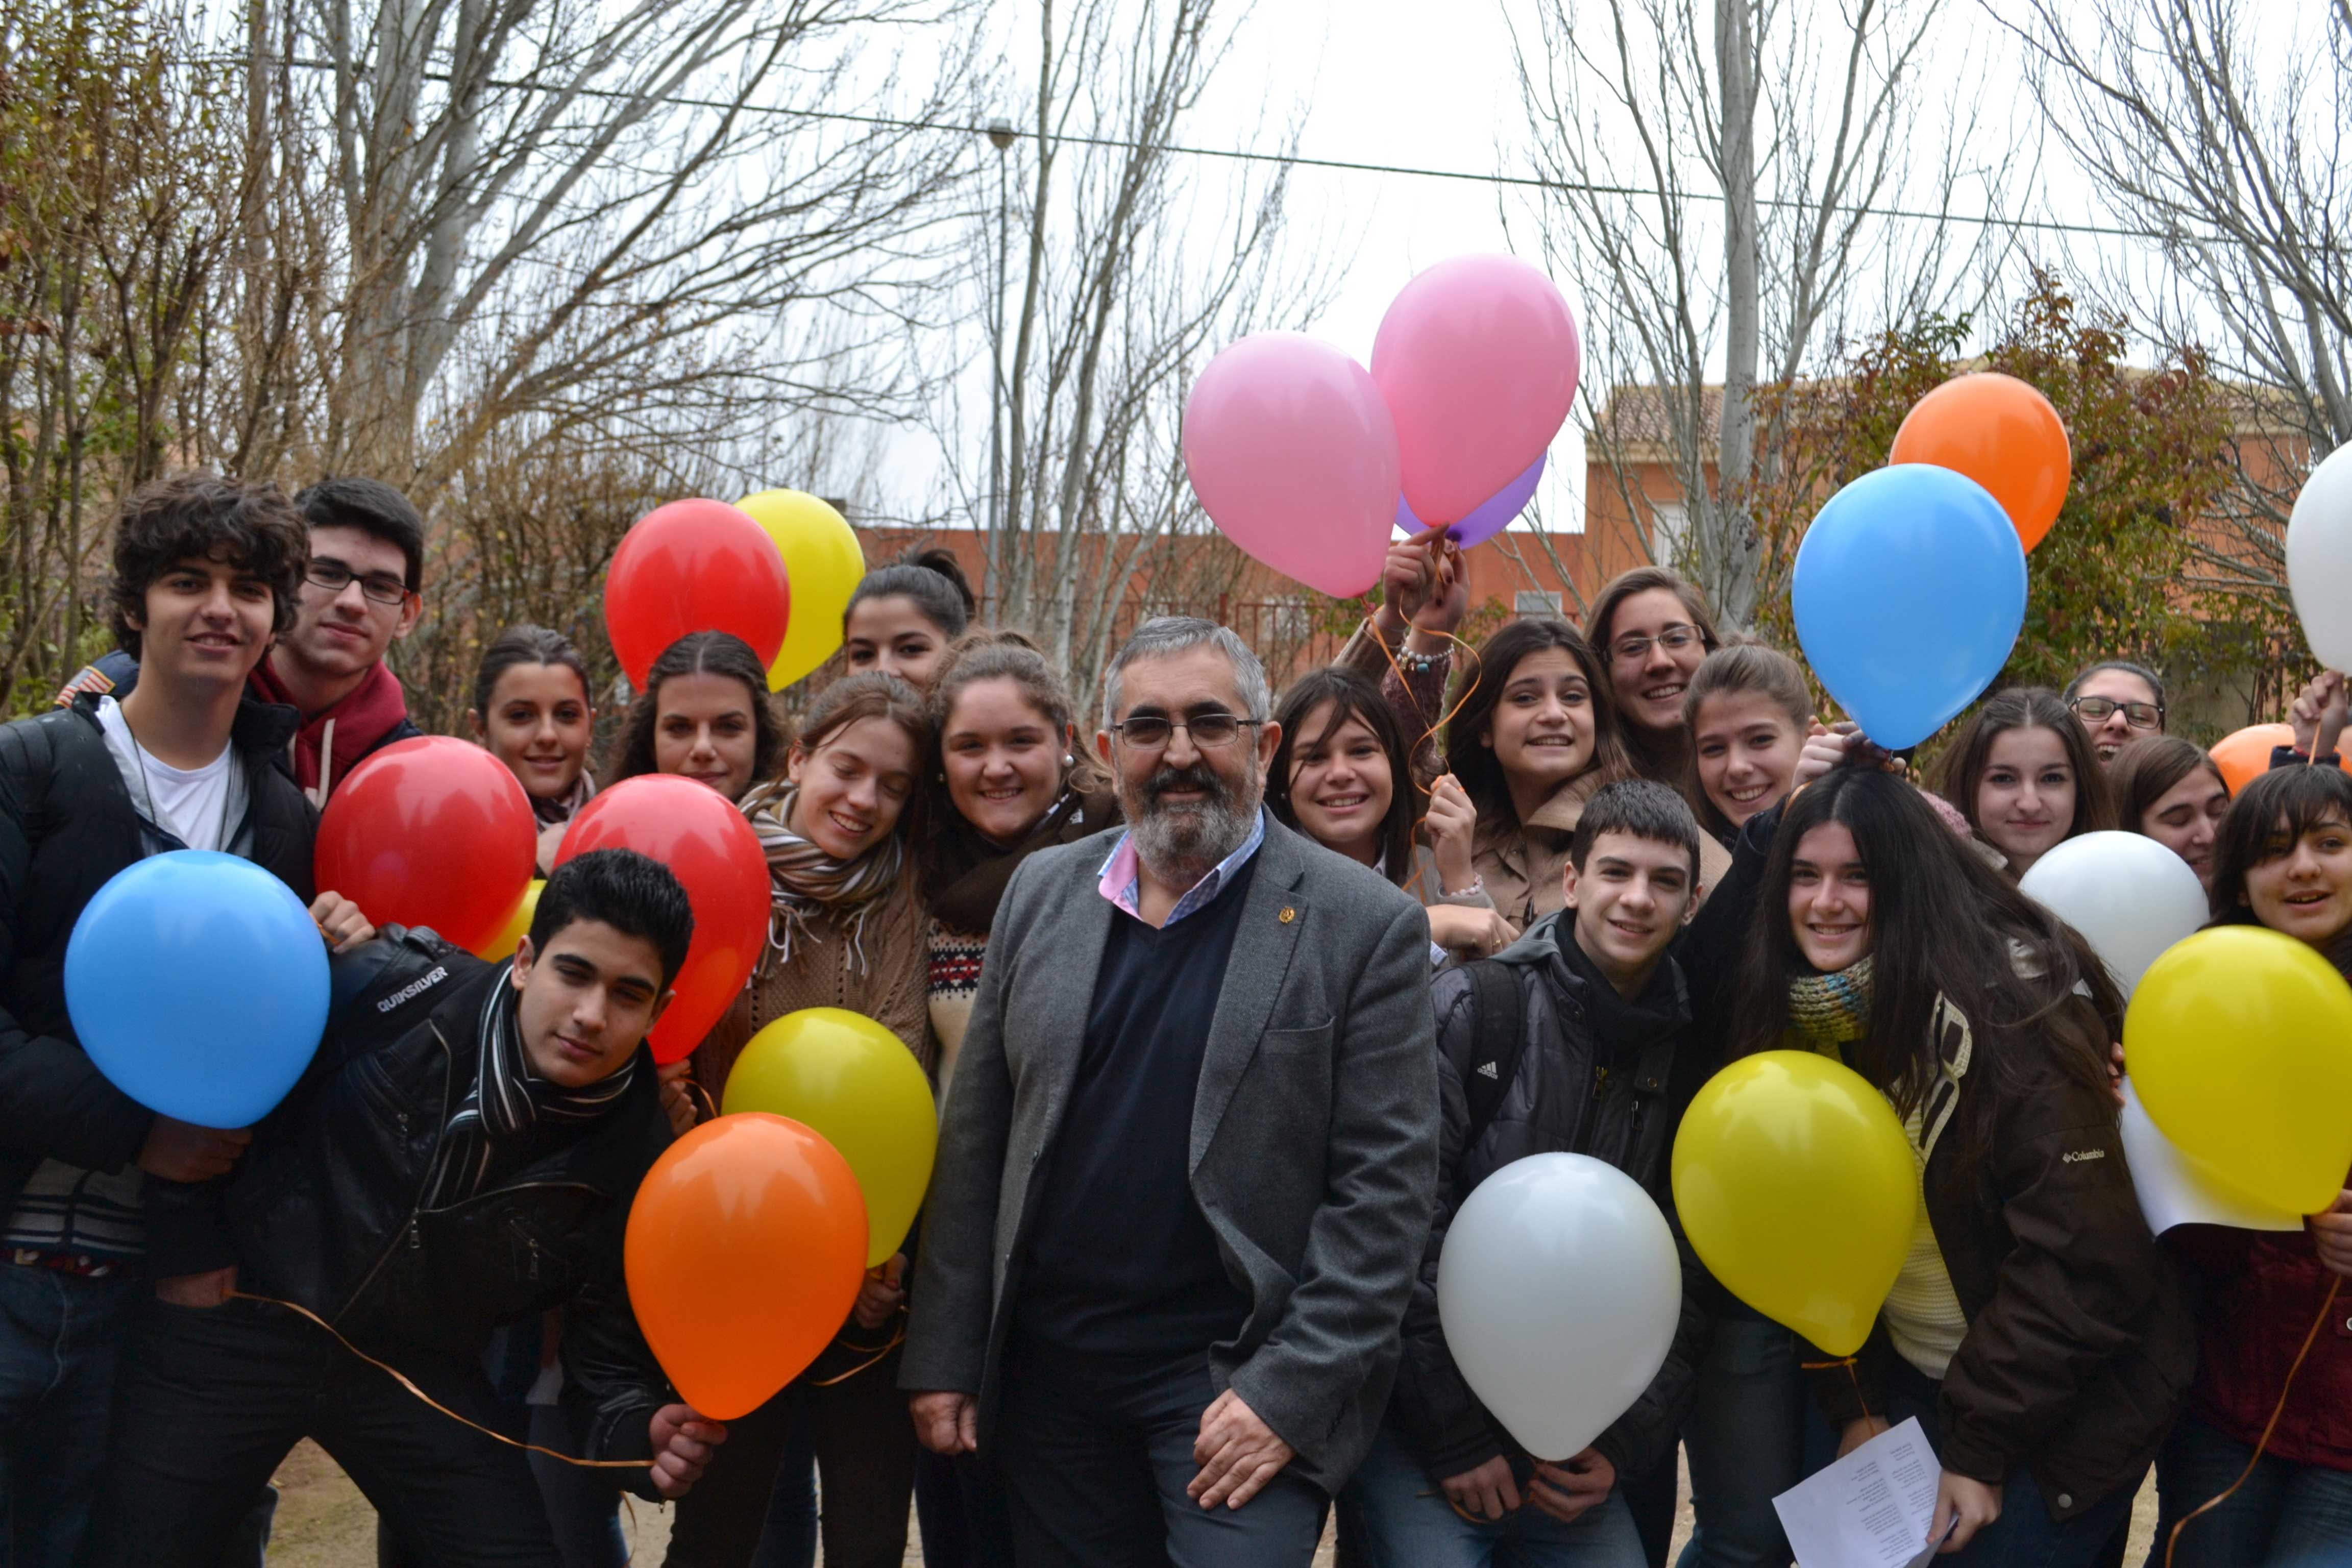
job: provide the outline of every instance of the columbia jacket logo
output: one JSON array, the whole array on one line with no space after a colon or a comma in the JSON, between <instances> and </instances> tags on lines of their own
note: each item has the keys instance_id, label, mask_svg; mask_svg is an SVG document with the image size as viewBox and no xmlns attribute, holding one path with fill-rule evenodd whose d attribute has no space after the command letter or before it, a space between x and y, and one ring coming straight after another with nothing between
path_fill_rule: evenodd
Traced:
<instances>
[{"instance_id":1,"label":"columbia jacket logo","mask_svg":"<svg viewBox=\"0 0 2352 1568\"><path fill-rule=\"evenodd\" d=\"M387 1014L446 977L447 972L445 966L436 965L434 969L393 994L379 1001L376 1005L379 1014Z\"/></svg>"},{"instance_id":2,"label":"columbia jacket logo","mask_svg":"<svg viewBox=\"0 0 2352 1568\"><path fill-rule=\"evenodd\" d=\"M2090 1162L2105 1158L2107 1152L2104 1149L2092 1149L2084 1151L2068 1152L2062 1156L2062 1163L2071 1163Z\"/></svg>"}]
</instances>

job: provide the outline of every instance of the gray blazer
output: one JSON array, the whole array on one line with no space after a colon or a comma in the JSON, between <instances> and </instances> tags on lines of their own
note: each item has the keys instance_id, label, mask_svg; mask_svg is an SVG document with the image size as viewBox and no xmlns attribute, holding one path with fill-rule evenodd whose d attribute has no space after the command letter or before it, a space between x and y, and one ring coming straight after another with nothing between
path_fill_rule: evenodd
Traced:
<instances>
[{"instance_id":1,"label":"gray blazer","mask_svg":"<svg viewBox=\"0 0 2352 1568\"><path fill-rule=\"evenodd\" d=\"M1208 1037L1193 1107L1190 1186L1251 1310L1237 1339L1210 1347L1211 1371L1297 1451L1296 1472L1335 1492L1361 1458L1382 1418L1399 1352L1401 1321L1432 1222L1439 1123L1426 920L1413 900L1365 868L1269 820ZM946 1103L899 1381L905 1389L977 1393L987 1441L1009 1312L1043 1174L1074 1081L1103 946L1117 911L1097 887L1117 830L1034 855L1016 870L998 910L962 1055Z\"/></svg>"}]
</instances>

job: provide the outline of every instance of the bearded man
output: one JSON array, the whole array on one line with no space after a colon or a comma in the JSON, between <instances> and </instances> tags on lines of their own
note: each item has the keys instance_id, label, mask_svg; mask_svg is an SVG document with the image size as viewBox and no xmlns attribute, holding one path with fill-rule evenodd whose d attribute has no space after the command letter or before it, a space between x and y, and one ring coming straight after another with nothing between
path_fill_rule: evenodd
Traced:
<instances>
[{"instance_id":1,"label":"bearded man","mask_svg":"<svg viewBox=\"0 0 2352 1568\"><path fill-rule=\"evenodd\" d=\"M1164 1563L1307 1568L1328 1506L1378 1430L1397 1362L1400 1323L1430 1221L1437 1152L1438 1103L1425 917L1385 879L1282 827L1262 807L1265 770L1280 739L1263 667L1234 632L1203 620L1168 616L1142 626L1110 665L1097 748L1113 773L1128 826L1024 860L1003 900L941 1132L901 1375L922 1442L943 1455L977 1450L1002 1480L1023 1565Z\"/></svg>"}]
</instances>

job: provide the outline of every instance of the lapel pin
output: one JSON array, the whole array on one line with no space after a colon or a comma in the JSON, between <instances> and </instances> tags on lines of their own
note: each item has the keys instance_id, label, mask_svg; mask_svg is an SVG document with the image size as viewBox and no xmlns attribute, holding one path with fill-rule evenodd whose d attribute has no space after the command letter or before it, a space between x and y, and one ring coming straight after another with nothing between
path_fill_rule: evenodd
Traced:
<instances>
[{"instance_id":1,"label":"lapel pin","mask_svg":"<svg viewBox=\"0 0 2352 1568\"><path fill-rule=\"evenodd\" d=\"M1296 911L1293 907L1286 906L1280 910L1277 918L1280 923L1287 924L1292 922L1296 917Z\"/></svg>"}]
</instances>

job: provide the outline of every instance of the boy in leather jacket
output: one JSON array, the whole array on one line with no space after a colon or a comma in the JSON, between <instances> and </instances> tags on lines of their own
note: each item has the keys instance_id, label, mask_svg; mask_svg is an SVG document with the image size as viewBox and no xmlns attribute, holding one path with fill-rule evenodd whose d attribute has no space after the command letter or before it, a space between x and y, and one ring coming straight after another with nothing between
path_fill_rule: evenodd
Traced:
<instances>
[{"instance_id":1,"label":"boy in leather jacket","mask_svg":"<svg viewBox=\"0 0 2352 1568\"><path fill-rule=\"evenodd\" d=\"M1622 1483L1649 1472L1668 1450L1711 1321L1685 1248L1685 1296L1672 1351L1647 1392L1586 1450L1558 1465L1531 1461L1472 1393L1448 1351L1435 1300L1438 1264L1451 1220L1481 1181L1512 1161L1536 1153L1568 1152L1598 1157L1633 1176L1671 1215L1667 1174L1678 1082L1698 1046L1691 989L1674 947L1699 907L1698 828L1686 805L1664 784L1636 780L1606 784L1586 804L1570 844L1564 909L1542 919L1496 957L1439 974L1432 989L1438 1018L1442 1119L1438 1200L1423 1268L1404 1317L1402 1363L1382 1432L1340 1501L1368 1568L1478 1560L1580 1568L1640 1568L1646 1559Z\"/></svg>"},{"instance_id":2,"label":"boy in leather jacket","mask_svg":"<svg viewBox=\"0 0 2352 1568\"><path fill-rule=\"evenodd\" d=\"M688 897L667 868L627 850L585 853L557 869L543 889L530 932L509 964L478 962L425 930L393 930L335 963L334 1008L317 1058L295 1091L261 1124L236 1176L154 1217L161 1252L181 1271L161 1278L126 1350L92 1560L105 1565L211 1564L252 1494L300 1437L311 1436L343 1467L416 1560L556 1565L558 1558L524 1454L465 1424L499 1425L480 1353L493 1327L563 1306L565 1395L580 1458L631 1464L604 1473L648 1498L675 1498L690 1488L725 1430L671 1396L629 1310L622 1271L623 1229L638 1181L671 1139L644 1037L661 1013L693 930ZM398 1369L457 1421L361 1359L287 1302L312 1311L359 1350Z\"/></svg>"}]
</instances>

